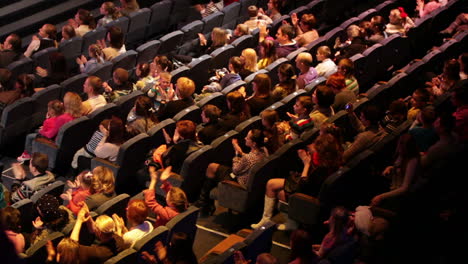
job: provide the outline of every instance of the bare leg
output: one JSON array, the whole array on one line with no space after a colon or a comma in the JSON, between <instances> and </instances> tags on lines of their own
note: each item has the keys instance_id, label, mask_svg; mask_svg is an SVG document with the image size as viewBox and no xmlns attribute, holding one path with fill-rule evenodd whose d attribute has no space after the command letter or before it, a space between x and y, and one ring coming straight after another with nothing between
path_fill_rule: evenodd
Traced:
<instances>
[{"instance_id":1,"label":"bare leg","mask_svg":"<svg viewBox=\"0 0 468 264\"><path fill-rule=\"evenodd\" d=\"M214 163L210 163L207 168L206 173L207 178L214 179L216 175L216 172L220 165L221 164Z\"/></svg>"},{"instance_id":2,"label":"bare leg","mask_svg":"<svg viewBox=\"0 0 468 264\"><path fill-rule=\"evenodd\" d=\"M267 182L266 191L266 195L271 198L280 198L278 195L283 188L284 188L284 184L285 180L281 178L273 178L275 179L271 179Z\"/></svg>"}]
</instances>

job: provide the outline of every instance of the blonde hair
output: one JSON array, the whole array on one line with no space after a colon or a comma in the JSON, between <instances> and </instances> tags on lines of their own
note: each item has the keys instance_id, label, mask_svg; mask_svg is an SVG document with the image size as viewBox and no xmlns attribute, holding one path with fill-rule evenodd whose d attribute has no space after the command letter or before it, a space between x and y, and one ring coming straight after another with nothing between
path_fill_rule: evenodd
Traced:
<instances>
[{"instance_id":1,"label":"blonde hair","mask_svg":"<svg viewBox=\"0 0 468 264\"><path fill-rule=\"evenodd\" d=\"M92 172L93 174L93 179L91 187L91 193L99 193L110 194L114 193L115 186L115 182L113 172L108 168L103 166L99 166L95 168L94 168Z\"/></svg>"},{"instance_id":2,"label":"blonde hair","mask_svg":"<svg viewBox=\"0 0 468 264\"><path fill-rule=\"evenodd\" d=\"M327 46L321 46L317 49L317 53L318 53L326 57L327 58L329 58L331 54L331 51L329 47Z\"/></svg>"},{"instance_id":3,"label":"blonde hair","mask_svg":"<svg viewBox=\"0 0 468 264\"><path fill-rule=\"evenodd\" d=\"M58 262L62 264L72 264L79 263L78 252L79 246L78 242L75 241L70 238L66 237L61 240L57 246L57 252L60 256L60 260Z\"/></svg>"},{"instance_id":4,"label":"blonde hair","mask_svg":"<svg viewBox=\"0 0 468 264\"><path fill-rule=\"evenodd\" d=\"M188 200L186 195L184 191L181 189L177 187L172 187L167 195L168 200L175 208L179 213L183 212L187 209L188 205Z\"/></svg>"},{"instance_id":5,"label":"blonde hair","mask_svg":"<svg viewBox=\"0 0 468 264\"><path fill-rule=\"evenodd\" d=\"M255 50L251 48L247 48L242 51L242 56L244 57L245 61L245 63L244 68L250 71L254 72L258 71L257 62L257 55Z\"/></svg>"},{"instance_id":6,"label":"blonde hair","mask_svg":"<svg viewBox=\"0 0 468 264\"><path fill-rule=\"evenodd\" d=\"M215 27L212 31L212 46L216 47L221 46L223 46L227 44L227 39L228 41L226 30L223 29L219 27Z\"/></svg>"},{"instance_id":7,"label":"blonde hair","mask_svg":"<svg viewBox=\"0 0 468 264\"><path fill-rule=\"evenodd\" d=\"M92 57L96 58L96 60L100 63L104 62L103 61L102 56L103 56L102 49L100 46L101 45L93 44L89 46L88 51L89 55Z\"/></svg>"},{"instance_id":8,"label":"blonde hair","mask_svg":"<svg viewBox=\"0 0 468 264\"><path fill-rule=\"evenodd\" d=\"M186 77L180 77L177 81L176 85L178 90L179 90L179 94L182 99L190 97L195 91L195 83L190 79Z\"/></svg>"},{"instance_id":9,"label":"blonde hair","mask_svg":"<svg viewBox=\"0 0 468 264\"><path fill-rule=\"evenodd\" d=\"M64 97L64 106L65 112L70 114L72 117L77 118L81 117L82 113L82 101L81 97L77 94L73 92L67 92Z\"/></svg>"},{"instance_id":10,"label":"blonde hair","mask_svg":"<svg viewBox=\"0 0 468 264\"><path fill-rule=\"evenodd\" d=\"M95 221L95 228L104 234L112 234L115 230L115 224L112 218L106 215L100 215Z\"/></svg>"}]
</instances>

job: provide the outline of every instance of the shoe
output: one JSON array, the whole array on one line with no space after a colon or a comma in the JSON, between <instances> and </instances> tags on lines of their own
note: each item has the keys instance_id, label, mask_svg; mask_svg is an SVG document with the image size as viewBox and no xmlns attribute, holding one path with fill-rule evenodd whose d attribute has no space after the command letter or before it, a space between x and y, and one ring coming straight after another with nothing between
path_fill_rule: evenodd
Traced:
<instances>
[{"instance_id":1,"label":"shoe","mask_svg":"<svg viewBox=\"0 0 468 264\"><path fill-rule=\"evenodd\" d=\"M285 224L279 224L277 228L278 230L283 231L294 230L298 229L299 226L297 222L293 220L288 218Z\"/></svg>"},{"instance_id":2,"label":"shoe","mask_svg":"<svg viewBox=\"0 0 468 264\"><path fill-rule=\"evenodd\" d=\"M23 152L21 156L17 157L17 161L20 162L24 162L30 160L31 158L30 154L25 151L26 152Z\"/></svg>"}]
</instances>

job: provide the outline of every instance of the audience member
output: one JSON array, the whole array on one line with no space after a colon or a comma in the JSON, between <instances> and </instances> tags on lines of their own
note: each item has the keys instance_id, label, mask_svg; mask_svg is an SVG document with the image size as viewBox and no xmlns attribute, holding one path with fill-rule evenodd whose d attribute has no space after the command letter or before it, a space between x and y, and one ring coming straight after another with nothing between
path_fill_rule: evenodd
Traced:
<instances>
[{"instance_id":1,"label":"audience member","mask_svg":"<svg viewBox=\"0 0 468 264\"><path fill-rule=\"evenodd\" d=\"M384 39L387 38L387 34L385 31L386 27L384 19L382 16L373 16L370 21L371 23L371 34L367 40L370 44L373 44L378 43Z\"/></svg>"},{"instance_id":2,"label":"audience member","mask_svg":"<svg viewBox=\"0 0 468 264\"><path fill-rule=\"evenodd\" d=\"M319 259L315 252L312 249L313 241L310 233L305 230L301 229L296 229L291 234L290 241L291 253L290 257L291 261L289 264L301 264L305 263L314 264L319 262Z\"/></svg>"},{"instance_id":3,"label":"audience member","mask_svg":"<svg viewBox=\"0 0 468 264\"><path fill-rule=\"evenodd\" d=\"M147 94L151 98L153 98L153 102L154 104L155 110L159 110L162 104L163 108L169 101L180 100L176 93L171 82L172 77L169 72L161 72L158 76L158 80L155 81L154 87L150 88Z\"/></svg>"},{"instance_id":4,"label":"audience member","mask_svg":"<svg viewBox=\"0 0 468 264\"><path fill-rule=\"evenodd\" d=\"M443 34L446 34L453 35L459 32L461 32L467 29L468 29L468 13L460 13L456 18L447 28L440 32Z\"/></svg>"},{"instance_id":5,"label":"audience member","mask_svg":"<svg viewBox=\"0 0 468 264\"><path fill-rule=\"evenodd\" d=\"M398 131L399 126L404 123L407 119L407 114L408 110L405 101L401 99L398 99L393 101L390 105L386 115L383 120L381 124L381 125L389 135Z\"/></svg>"},{"instance_id":6,"label":"audience member","mask_svg":"<svg viewBox=\"0 0 468 264\"><path fill-rule=\"evenodd\" d=\"M276 52L276 56L279 58L286 57L292 52L294 51L299 47L294 39L295 34L294 29L292 26L286 24L281 26L279 26L281 27L277 30L275 44ZM262 33L262 29L260 33L261 35Z\"/></svg>"},{"instance_id":7,"label":"audience member","mask_svg":"<svg viewBox=\"0 0 468 264\"><path fill-rule=\"evenodd\" d=\"M138 63L135 69L136 76L139 78L133 86L133 90L141 90L141 91L146 93L147 92L155 85L156 81L150 73L150 64L146 63Z\"/></svg>"},{"instance_id":8,"label":"audience member","mask_svg":"<svg viewBox=\"0 0 468 264\"><path fill-rule=\"evenodd\" d=\"M325 85L319 85L314 91L312 97L312 101L315 105L313 111L309 114L312 119L315 127L320 127L327 119L335 114L335 112L332 107L334 103L335 99L335 94L329 86Z\"/></svg>"},{"instance_id":9,"label":"audience member","mask_svg":"<svg viewBox=\"0 0 468 264\"><path fill-rule=\"evenodd\" d=\"M447 93L452 90L455 85L460 79L460 66L459 62L455 59L449 59L444 64L443 73L433 78L432 78L431 82L427 83L431 91L433 96L437 97Z\"/></svg>"},{"instance_id":10,"label":"audience member","mask_svg":"<svg viewBox=\"0 0 468 264\"><path fill-rule=\"evenodd\" d=\"M166 248L160 240L155 245L154 251L156 252L157 258L146 251L142 252L143 259L148 263L158 263L157 260L158 259L163 263L198 263L197 259L193 251L192 246L193 240L186 233L180 232L175 232L172 236L170 240L169 244Z\"/></svg>"},{"instance_id":11,"label":"audience member","mask_svg":"<svg viewBox=\"0 0 468 264\"><path fill-rule=\"evenodd\" d=\"M208 104L203 107L201 115L203 124L200 126L202 127L198 132L198 138L203 144L208 145L215 139L222 135L226 132L221 126L219 120L221 116L221 111L218 107L214 105Z\"/></svg>"},{"instance_id":12,"label":"audience member","mask_svg":"<svg viewBox=\"0 0 468 264\"><path fill-rule=\"evenodd\" d=\"M367 48L367 46L360 27L356 25L351 25L346 29L348 39L345 43L341 43L339 38L336 39L335 48L340 49L335 55L338 61L343 58L349 58L356 54L361 53Z\"/></svg>"},{"instance_id":13,"label":"audience member","mask_svg":"<svg viewBox=\"0 0 468 264\"><path fill-rule=\"evenodd\" d=\"M87 94L88 99L83 102L83 114L88 114L103 106L107 104L105 97L101 94L104 92L103 83L99 77L93 76L88 77L83 85L83 92Z\"/></svg>"},{"instance_id":14,"label":"audience member","mask_svg":"<svg viewBox=\"0 0 468 264\"><path fill-rule=\"evenodd\" d=\"M14 245L17 254L23 253L25 250L25 239L21 231L21 214L19 210L13 207L9 206L0 210L0 224L5 228L5 232L8 238Z\"/></svg>"},{"instance_id":15,"label":"audience member","mask_svg":"<svg viewBox=\"0 0 468 264\"><path fill-rule=\"evenodd\" d=\"M126 127L127 131L130 136L135 136L141 133L146 133L153 127L158 123L158 120L153 107L153 103L151 99L145 95L141 95L136 99L135 104L130 112L127 117L127 123Z\"/></svg>"},{"instance_id":16,"label":"audience member","mask_svg":"<svg viewBox=\"0 0 468 264\"><path fill-rule=\"evenodd\" d=\"M70 238L65 237L58 243L56 251L54 248L53 242L49 240L46 245L47 251L48 256L47 257L46 263L71 264L79 264L79 258L78 254L79 244L75 241Z\"/></svg>"},{"instance_id":17,"label":"audience member","mask_svg":"<svg viewBox=\"0 0 468 264\"><path fill-rule=\"evenodd\" d=\"M287 140L291 140L298 137L306 130L314 127L313 119L309 117L313 109L313 104L312 100L310 96L301 96L296 99L296 102L293 107L294 111L294 115L287 112L287 114L291 119L289 122L290 127L290 131L286 137Z\"/></svg>"},{"instance_id":18,"label":"audience member","mask_svg":"<svg viewBox=\"0 0 468 264\"><path fill-rule=\"evenodd\" d=\"M14 203L24 199L28 199L37 191L41 189L46 186L46 185L55 181L55 176L49 171L47 171L49 164L48 156L46 154L35 152L32 156L31 160L29 164L29 170L32 175L32 179L27 179L26 171L20 163L12 163L13 172L15 179L21 182L18 188L12 194L11 199L12 203Z\"/></svg>"},{"instance_id":19,"label":"audience member","mask_svg":"<svg viewBox=\"0 0 468 264\"><path fill-rule=\"evenodd\" d=\"M258 115L261 111L269 106L274 103L273 99L271 95L271 80L267 74L260 73L256 75L252 81L252 87L253 93L250 97L245 100L249 107L251 115Z\"/></svg>"},{"instance_id":20,"label":"audience member","mask_svg":"<svg viewBox=\"0 0 468 264\"><path fill-rule=\"evenodd\" d=\"M319 32L315 29L316 23L316 17L312 14L303 14L300 20L295 12L291 16L291 21L295 29L296 33L295 41L299 47L304 47L306 46L315 40L319 38Z\"/></svg>"},{"instance_id":21,"label":"audience member","mask_svg":"<svg viewBox=\"0 0 468 264\"><path fill-rule=\"evenodd\" d=\"M153 225L149 221L145 221L148 216L148 208L144 200L134 199L129 202L126 209L126 214L127 222L131 229L127 229L124 221L121 217L116 214L113 214L112 217L115 223L116 229L116 234L122 237L126 246L131 247L138 241L148 234L153 230Z\"/></svg>"},{"instance_id":22,"label":"audience member","mask_svg":"<svg viewBox=\"0 0 468 264\"><path fill-rule=\"evenodd\" d=\"M79 65L81 74L82 73L89 73L97 67L102 63L104 62L103 54L102 50L100 46L96 44L93 44L88 47L88 53L90 58L89 60L83 55L80 56L82 57L77 57L76 62Z\"/></svg>"},{"instance_id":23,"label":"audience member","mask_svg":"<svg viewBox=\"0 0 468 264\"><path fill-rule=\"evenodd\" d=\"M85 209L93 210L97 208L103 204L116 196L115 191L115 184L114 173L107 167L101 166L97 166L92 171L92 182L90 190L91 194L90 196L86 197L85 202L82 206L82 208L85 207ZM78 218L80 213L79 212L77 218Z\"/></svg>"},{"instance_id":24,"label":"audience member","mask_svg":"<svg viewBox=\"0 0 468 264\"><path fill-rule=\"evenodd\" d=\"M34 53L43 49L56 46L56 35L57 31L55 26L51 24L44 24L39 30L37 35L33 35L32 39L29 45L24 54L24 56L29 57Z\"/></svg>"},{"instance_id":25,"label":"audience member","mask_svg":"<svg viewBox=\"0 0 468 264\"><path fill-rule=\"evenodd\" d=\"M303 89L314 80L318 77L318 74L316 70L312 65L313 59L311 54L307 52L303 52L299 54L298 55L295 60L296 62L296 67L300 70L300 74L297 78L296 80L297 88L299 89Z\"/></svg>"},{"instance_id":26,"label":"audience member","mask_svg":"<svg viewBox=\"0 0 468 264\"><path fill-rule=\"evenodd\" d=\"M122 15L127 16L133 12L135 12L139 10L140 9L139 5L136 0L120 0L121 6L119 10Z\"/></svg>"},{"instance_id":27,"label":"audience member","mask_svg":"<svg viewBox=\"0 0 468 264\"><path fill-rule=\"evenodd\" d=\"M286 132L283 125L280 122L279 115L275 110L271 109L266 109L260 113L263 129L263 133L265 137L266 143L265 141L265 146L267 149L269 154L273 154L284 144L285 140L285 136Z\"/></svg>"},{"instance_id":28,"label":"audience member","mask_svg":"<svg viewBox=\"0 0 468 264\"><path fill-rule=\"evenodd\" d=\"M284 98L297 90L296 77L295 69L292 65L288 63L283 63L278 69L278 75L279 83L275 85L275 86L272 92L273 101L278 101Z\"/></svg>"},{"instance_id":29,"label":"audience member","mask_svg":"<svg viewBox=\"0 0 468 264\"><path fill-rule=\"evenodd\" d=\"M0 68L0 93L12 90L12 85L13 87L12 80L12 72L9 70L5 68ZM0 101L1 103L1 99ZM0 111L1 113L1 109Z\"/></svg>"},{"instance_id":30,"label":"audience member","mask_svg":"<svg viewBox=\"0 0 468 264\"><path fill-rule=\"evenodd\" d=\"M158 117L159 120L164 120L168 118L171 118L182 110L194 104L194 101L192 96L195 90L195 84L190 78L182 77L177 80L176 85L176 90L175 92L177 96L178 100L169 101L165 104L161 104L159 108Z\"/></svg>"},{"instance_id":31,"label":"audience member","mask_svg":"<svg viewBox=\"0 0 468 264\"><path fill-rule=\"evenodd\" d=\"M243 65L242 61L240 57L234 56L229 59L228 67L229 71L230 72L226 74L221 78L220 79L220 84L221 88L224 88L236 82L237 81L241 80L240 71L242 70L243 66Z\"/></svg>"},{"instance_id":32,"label":"audience member","mask_svg":"<svg viewBox=\"0 0 468 264\"><path fill-rule=\"evenodd\" d=\"M416 0L417 5L416 7L416 11L417 9L420 18L422 18L428 15L443 5L437 0Z\"/></svg>"},{"instance_id":33,"label":"audience member","mask_svg":"<svg viewBox=\"0 0 468 264\"><path fill-rule=\"evenodd\" d=\"M258 68L259 69L263 69L265 68L276 60L277 58L276 52L276 48L273 40L268 39L262 40L259 45L259 49L260 59L257 64Z\"/></svg>"},{"instance_id":34,"label":"audience member","mask_svg":"<svg viewBox=\"0 0 468 264\"><path fill-rule=\"evenodd\" d=\"M101 15L103 15L103 17L102 18L98 20L97 26L100 27L104 26L122 16L122 15L113 2L108 1L103 3L102 4L99 10Z\"/></svg>"},{"instance_id":35,"label":"audience member","mask_svg":"<svg viewBox=\"0 0 468 264\"><path fill-rule=\"evenodd\" d=\"M62 42L63 42L71 39L76 36L76 33L74 27L70 25L67 25L63 26L61 31L62 35L61 43Z\"/></svg>"},{"instance_id":36,"label":"audience member","mask_svg":"<svg viewBox=\"0 0 468 264\"><path fill-rule=\"evenodd\" d=\"M94 18L91 12L87 10L83 9L79 9L74 18L75 19L69 19L69 24L75 28L75 32L78 36L82 37L87 33L92 30L96 28L96 23Z\"/></svg>"},{"instance_id":37,"label":"audience member","mask_svg":"<svg viewBox=\"0 0 468 264\"><path fill-rule=\"evenodd\" d=\"M410 102L411 107L408 111L407 118L409 120L414 121L421 110L430 104L432 103L430 101L431 97L430 93L427 89L423 88L417 88L413 93L411 97Z\"/></svg>"},{"instance_id":38,"label":"audience member","mask_svg":"<svg viewBox=\"0 0 468 264\"><path fill-rule=\"evenodd\" d=\"M260 27L260 25L265 26L269 25L273 22L271 18L268 16L263 13L265 12L259 12L258 6L252 5L248 7L247 11L249 16L248 20L243 23L248 26L249 30L252 31L255 29Z\"/></svg>"},{"instance_id":39,"label":"audience member","mask_svg":"<svg viewBox=\"0 0 468 264\"><path fill-rule=\"evenodd\" d=\"M108 101L114 101L121 96L129 94L133 89L133 83L129 80L130 76L128 71L122 68L118 68L113 71L112 78L109 82L103 82L103 87L106 93L104 94Z\"/></svg>"},{"instance_id":40,"label":"audience member","mask_svg":"<svg viewBox=\"0 0 468 264\"><path fill-rule=\"evenodd\" d=\"M353 91L356 96L359 94L359 85L357 80L353 74L354 74L354 62L348 58L344 58L340 60L339 59L338 68L338 72L339 72L345 76L345 79L346 89Z\"/></svg>"},{"instance_id":41,"label":"audience member","mask_svg":"<svg viewBox=\"0 0 468 264\"><path fill-rule=\"evenodd\" d=\"M101 129L97 129L99 130L96 130L87 144L75 153L71 164L72 168L76 169L80 168L81 169L85 169L81 166L79 166L78 162L80 158L81 157L91 159L95 157L96 157L95 150L97 146L104 136L104 135L101 131ZM100 123L99 127L109 127L109 125L110 119L105 119ZM87 168L90 166L86 166Z\"/></svg>"},{"instance_id":42,"label":"audience member","mask_svg":"<svg viewBox=\"0 0 468 264\"><path fill-rule=\"evenodd\" d=\"M119 55L125 53L126 49L124 43L124 34L120 28L115 26L108 27L107 40L109 43L109 47L104 40L98 41L98 44L101 48L104 55L104 59L108 61L110 61Z\"/></svg>"},{"instance_id":43,"label":"audience member","mask_svg":"<svg viewBox=\"0 0 468 264\"><path fill-rule=\"evenodd\" d=\"M221 117L220 124L224 131L228 131L235 128L239 124L244 121L250 118L250 111L248 106L242 93L238 91L234 91L227 94L226 98L228 110L229 112Z\"/></svg>"},{"instance_id":44,"label":"audience member","mask_svg":"<svg viewBox=\"0 0 468 264\"><path fill-rule=\"evenodd\" d=\"M150 65L151 75L157 80L159 80L159 74L163 72L170 72L174 69L172 61L165 56L163 55L159 55L154 57L153 61Z\"/></svg>"},{"instance_id":45,"label":"audience member","mask_svg":"<svg viewBox=\"0 0 468 264\"><path fill-rule=\"evenodd\" d=\"M426 152L431 145L438 141L438 137L436 132L434 129L433 124L437 118L435 109L431 105L421 110L418 115L416 121L412 124L417 123L417 125L413 125L408 132L413 138L420 152Z\"/></svg>"},{"instance_id":46,"label":"audience member","mask_svg":"<svg viewBox=\"0 0 468 264\"><path fill-rule=\"evenodd\" d=\"M117 117L113 116L110 121L108 127L105 127L102 125L99 126L99 130L103 133L103 137L98 144L94 152L96 157L114 162L116 161L120 146L125 142L124 133L125 135L125 128L123 123L121 119Z\"/></svg>"},{"instance_id":47,"label":"audience member","mask_svg":"<svg viewBox=\"0 0 468 264\"><path fill-rule=\"evenodd\" d=\"M331 60L331 56L332 54L330 48L327 46L320 46L317 50L316 57L319 62L320 62L315 68L319 76L323 76L323 77L327 78L332 74L336 72L337 72L337 66L333 60Z\"/></svg>"},{"instance_id":48,"label":"audience member","mask_svg":"<svg viewBox=\"0 0 468 264\"><path fill-rule=\"evenodd\" d=\"M69 77L68 68L67 69L66 59L63 53L59 52L53 52L49 54L49 62L50 66L49 71L41 67L36 67L36 74L41 77L38 87L47 87L54 84L59 84L65 80Z\"/></svg>"},{"instance_id":49,"label":"audience member","mask_svg":"<svg viewBox=\"0 0 468 264\"><path fill-rule=\"evenodd\" d=\"M385 32L390 35L393 34L397 34L406 35L407 31L416 25L414 23L402 7L398 7L397 9L394 9L390 11L389 19L389 23L386 26Z\"/></svg>"},{"instance_id":50,"label":"audience member","mask_svg":"<svg viewBox=\"0 0 468 264\"><path fill-rule=\"evenodd\" d=\"M3 44L4 45L0 45L0 68L5 68L10 64L23 58L25 57L21 51L22 45L22 41L20 37L16 34L10 34L5 40Z\"/></svg>"},{"instance_id":51,"label":"audience member","mask_svg":"<svg viewBox=\"0 0 468 264\"><path fill-rule=\"evenodd\" d=\"M240 70L239 75L240 75L242 79L244 79L249 75L257 71L258 71L257 60L257 55L255 50L251 48L248 48L243 50L240 57L243 63L243 68Z\"/></svg>"},{"instance_id":52,"label":"audience member","mask_svg":"<svg viewBox=\"0 0 468 264\"><path fill-rule=\"evenodd\" d=\"M20 74L17 78L14 86L14 90L12 90L0 92L0 103L2 103L6 106L7 106L13 103L22 98L31 96L34 94L33 81L32 77L29 76L31 75L24 74Z\"/></svg>"},{"instance_id":53,"label":"audience member","mask_svg":"<svg viewBox=\"0 0 468 264\"><path fill-rule=\"evenodd\" d=\"M64 201L68 201L67 208L76 216L83 205L87 197L91 195L91 187L93 183L93 173L89 171L82 171L76 178L74 182L68 181L67 182L69 189L60 196Z\"/></svg>"},{"instance_id":54,"label":"audience member","mask_svg":"<svg viewBox=\"0 0 468 264\"><path fill-rule=\"evenodd\" d=\"M339 73L332 74L328 79L326 83L327 86L332 89L335 94L334 102L332 106L335 112L346 109L344 108L348 103L352 103L356 100L356 96L353 91L347 89L346 86L345 79L344 75L338 72Z\"/></svg>"}]
</instances>

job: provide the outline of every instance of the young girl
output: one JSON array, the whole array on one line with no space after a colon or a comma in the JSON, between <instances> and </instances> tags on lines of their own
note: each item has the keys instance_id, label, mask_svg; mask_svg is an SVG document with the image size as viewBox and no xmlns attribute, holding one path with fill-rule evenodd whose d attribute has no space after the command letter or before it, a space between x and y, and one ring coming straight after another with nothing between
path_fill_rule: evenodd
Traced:
<instances>
[{"instance_id":1,"label":"young girl","mask_svg":"<svg viewBox=\"0 0 468 264\"><path fill-rule=\"evenodd\" d=\"M136 68L136 74L139 79L133 86L134 91L135 90L142 90L143 92L147 92L150 88L154 86L155 82L156 82L154 77L150 74L150 64L146 63L139 63Z\"/></svg>"},{"instance_id":2,"label":"young girl","mask_svg":"<svg viewBox=\"0 0 468 264\"><path fill-rule=\"evenodd\" d=\"M93 174L88 171L84 171L77 176L75 182L68 181L67 183L70 188L64 193L60 197L64 200L70 201L66 207L72 211L74 215L77 215L83 204L86 198L91 195L90 189L92 182Z\"/></svg>"},{"instance_id":3,"label":"young girl","mask_svg":"<svg viewBox=\"0 0 468 264\"><path fill-rule=\"evenodd\" d=\"M109 127L100 126L99 128L103 135L103 137L96 147L95 152L96 157L109 160L109 161L114 162L116 161L120 146L124 143L125 139L124 138L125 128L121 119L117 117L112 117L109 123Z\"/></svg>"},{"instance_id":4,"label":"young girl","mask_svg":"<svg viewBox=\"0 0 468 264\"><path fill-rule=\"evenodd\" d=\"M145 133L158 123L158 119L155 113L151 99L149 97L142 95L136 99L134 108L130 112L127 118L127 131L130 136L134 136L141 133Z\"/></svg>"},{"instance_id":5,"label":"young girl","mask_svg":"<svg viewBox=\"0 0 468 264\"><path fill-rule=\"evenodd\" d=\"M105 25L122 16L120 12L118 11L113 2L105 2L101 5L100 10L100 14L104 16L102 18L98 20L97 26L100 27Z\"/></svg>"},{"instance_id":6,"label":"young girl","mask_svg":"<svg viewBox=\"0 0 468 264\"><path fill-rule=\"evenodd\" d=\"M151 179L148 189L143 191L145 198L145 203L157 216L155 227L167 224L167 222L180 213L185 211L188 206L188 202L187 197L185 193L182 189L176 187L172 187L169 182L166 181L171 174L172 166L169 166L163 170L159 178L163 182L160 188L167 192L166 200L167 206L164 207L157 202L155 198L155 188L157 183L158 177L158 173L154 166L149 166L149 171Z\"/></svg>"},{"instance_id":7,"label":"young girl","mask_svg":"<svg viewBox=\"0 0 468 264\"><path fill-rule=\"evenodd\" d=\"M92 71L94 69L100 64L104 62L102 50L100 46L96 44L91 44L88 49L88 53L91 59L87 60L85 56L83 54L82 56L77 58L76 62L80 67L80 72L83 73L88 73Z\"/></svg>"},{"instance_id":8,"label":"young girl","mask_svg":"<svg viewBox=\"0 0 468 264\"><path fill-rule=\"evenodd\" d=\"M10 206L2 209L0 216L0 224L4 227L5 233L10 241L14 244L17 254L24 252L25 246L25 241L24 237L21 233L21 228L20 224L21 216L20 211L17 209Z\"/></svg>"}]
</instances>

